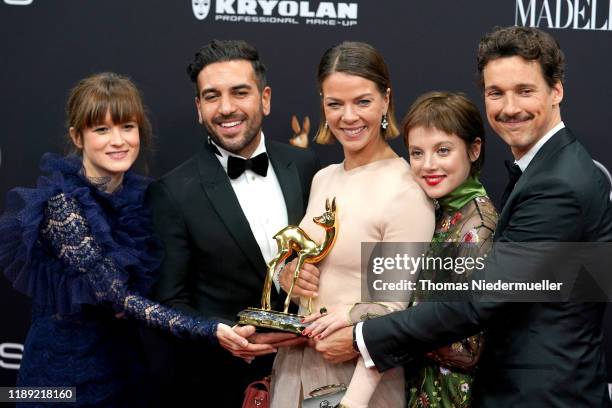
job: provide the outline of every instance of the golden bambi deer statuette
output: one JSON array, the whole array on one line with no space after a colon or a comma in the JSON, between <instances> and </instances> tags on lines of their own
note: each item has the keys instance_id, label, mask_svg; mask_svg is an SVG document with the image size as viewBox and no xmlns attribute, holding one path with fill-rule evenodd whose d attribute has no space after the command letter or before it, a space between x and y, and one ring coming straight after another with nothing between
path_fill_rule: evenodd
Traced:
<instances>
[{"instance_id":1,"label":"golden bambi deer statuette","mask_svg":"<svg viewBox=\"0 0 612 408\"><path fill-rule=\"evenodd\" d=\"M276 256L269 262L261 300L261 309L249 308L239 312L237 318L240 325L252 324L263 330L277 330L291 332L300 334L307 325L301 322L303 317L288 313L291 297L294 287L304 263L315 263L321 261L329 252L334 244L338 230L336 201L334 197L331 204L326 199L325 212L320 216L312 218L314 222L325 229L325 238L321 244L317 244L300 228L296 226L286 226L274 236L278 248ZM283 312L275 311L271 309L271 294L273 277L278 265L287 259L294 252L297 256L297 263L292 283L285 300ZM312 299L309 299L308 308L309 315L312 311L311 307Z\"/></svg>"},{"instance_id":2,"label":"golden bambi deer statuette","mask_svg":"<svg viewBox=\"0 0 612 408\"><path fill-rule=\"evenodd\" d=\"M272 280L278 264L284 262L292 253L297 252L297 262L292 282L285 301L283 313L288 313L291 298L293 289L298 278L304 263L316 263L322 260L330 251L335 241L337 234L336 202L334 197L330 206L329 199L326 200L325 211L321 216L313 218L314 223L324 228L325 232L325 236L322 243L318 244L314 241L298 226L287 226L277 233L274 237L277 244L277 254L268 264L268 269L262 296L262 309L267 310L271 310L270 300ZM312 313L311 307L312 299L310 297L308 305L308 314Z\"/></svg>"}]
</instances>

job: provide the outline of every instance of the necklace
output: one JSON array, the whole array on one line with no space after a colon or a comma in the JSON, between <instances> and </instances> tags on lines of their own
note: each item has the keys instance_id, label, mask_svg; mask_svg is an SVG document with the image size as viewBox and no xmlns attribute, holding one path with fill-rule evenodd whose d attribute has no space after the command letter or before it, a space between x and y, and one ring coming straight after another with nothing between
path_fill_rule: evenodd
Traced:
<instances>
[{"instance_id":1,"label":"necklace","mask_svg":"<svg viewBox=\"0 0 612 408\"><path fill-rule=\"evenodd\" d=\"M107 192L109 185L112 180L112 176L102 176L98 177L94 176L88 176L84 167L81 167L80 174L94 187L98 190L103 192Z\"/></svg>"}]
</instances>

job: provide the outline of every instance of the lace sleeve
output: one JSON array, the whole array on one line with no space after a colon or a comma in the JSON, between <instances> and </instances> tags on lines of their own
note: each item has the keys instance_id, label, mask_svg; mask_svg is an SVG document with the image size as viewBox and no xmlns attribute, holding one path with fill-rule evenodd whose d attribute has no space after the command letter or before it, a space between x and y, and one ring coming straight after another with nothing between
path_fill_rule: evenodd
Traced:
<instances>
[{"instance_id":1,"label":"lace sleeve","mask_svg":"<svg viewBox=\"0 0 612 408\"><path fill-rule=\"evenodd\" d=\"M478 197L462 211L464 217L464 221L459 228L458 234L460 246L460 250L458 256L483 256L488 253L492 245L498 216L492 203L488 197Z\"/></svg>"},{"instance_id":2,"label":"lace sleeve","mask_svg":"<svg viewBox=\"0 0 612 408\"><path fill-rule=\"evenodd\" d=\"M457 257L473 258L485 256L493 244L494 232L497 221L497 214L493 205L487 197L478 197L472 204L467 206L462 213L465 221L458 227L458 238ZM482 334L478 334L440 348L428 354L429 357L443 366L468 371L472 370L478 362L484 346L484 338Z\"/></svg>"},{"instance_id":3,"label":"lace sleeve","mask_svg":"<svg viewBox=\"0 0 612 408\"><path fill-rule=\"evenodd\" d=\"M114 309L144 323L150 327L168 330L178 337L206 338L211 341L216 341L215 333L218 322L189 316L154 302L128 290L129 275L126 271L118 270L111 256L106 256L102 247L96 242L78 201L60 194L51 198L47 203L41 228L41 236L45 244L64 265L73 272L86 274L88 282L95 294L95 298L101 303L111 303Z\"/></svg>"}]
</instances>

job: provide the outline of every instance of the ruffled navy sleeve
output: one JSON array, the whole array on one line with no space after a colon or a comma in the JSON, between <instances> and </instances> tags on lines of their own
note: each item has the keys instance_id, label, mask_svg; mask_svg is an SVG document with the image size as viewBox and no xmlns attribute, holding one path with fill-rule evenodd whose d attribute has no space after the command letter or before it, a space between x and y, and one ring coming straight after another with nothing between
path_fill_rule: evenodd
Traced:
<instances>
[{"instance_id":1,"label":"ruffled navy sleeve","mask_svg":"<svg viewBox=\"0 0 612 408\"><path fill-rule=\"evenodd\" d=\"M78 201L68 198L63 194L59 194L48 200L41 228L41 236L43 243L63 264L75 274L83 274L91 287L95 297L101 303L110 302L116 310L145 323L150 327L168 330L178 337L206 338L214 341L217 322L204 320L192 317L156 303L128 290L125 280L112 259L104 255L103 250L93 237Z\"/></svg>"},{"instance_id":2,"label":"ruffled navy sleeve","mask_svg":"<svg viewBox=\"0 0 612 408\"><path fill-rule=\"evenodd\" d=\"M83 275L72 273L64 268L60 261L42 247L39 238L44 208L49 198L63 192L75 197L90 197L89 189L82 180L77 182L76 175L80 168L80 163L75 159L62 158L56 155L46 154L41 162L41 170L51 173L39 178L36 188L15 188L7 193L5 211L0 218L0 268L14 288L32 298L34 311L63 315L71 315L79 313L83 304L95 304L96 301Z\"/></svg>"},{"instance_id":3,"label":"ruffled navy sleeve","mask_svg":"<svg viewBox=\"0 0 612 408\"><path fill-rule=\"evenodd\" d=\"M178 335L205 337L213 341L216 323L199 321L167 309L144 298L153 283L162 256L161 243L154 238L150 210L144 206L144 195L150 180L127 171L124 177L121 189L111 194L99 191L81 175L82 161L77 157L64 157L47 153L41 159L41 169L46 175L39 178L36 188L17 188L8 192L5 211L0 218L0 269L17 290L31 297L35 312L62 316L79 315L83 305L96 305L110 302L116 311L122 311L153 326L167 329Z\"/></svg>"}]
</instances>

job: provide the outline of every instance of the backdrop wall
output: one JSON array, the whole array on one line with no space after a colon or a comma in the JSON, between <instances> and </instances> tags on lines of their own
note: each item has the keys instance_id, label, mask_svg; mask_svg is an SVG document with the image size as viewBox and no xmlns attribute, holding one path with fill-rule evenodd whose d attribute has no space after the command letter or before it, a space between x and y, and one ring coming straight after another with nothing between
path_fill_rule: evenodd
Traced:
<instances>
[{"instance_id":1,"label":"backdrop wall","mask_svg":"<svg viewBox=\"0 0 612 408\"><path fill-rule=\"evenodd\" d=\"M235 0L96 0L86 1L0 0L0 52L3 57L0 79L0 204L3 209L6 190L18 185L32 186L38 174L38 160L45 151L63 152L65 145L64 106L69 90L79 78L108 69L131 76L143 92L157 138L149 175L159 177L198 150L204 137L194 109L194 90L184 70L196 49L212 38L245 39L257 46L269 71L269 82L273 89L272 114L264 122L265 137L285 141L291 136L290 115L309 116L315 125L319 118L318 93L315 83L315 69L324 50L344 40L368 41L380 50L390 66L397 112L401 116L418 95L429 90L462 91L483 107L475 76L475 50L480 37L497 25L533 25L548 30L557 38L566 54L568 65L562 114L565 122L606 168L612 169L611 115L612 89L609 78L612 67L612 0L509 0L460 2L451 0L409 1L405 0L303 1ZM4 279L0 279L0 386L13 385L30 316L28 300L13 291ZM499 198L507 180L502 160L512 157L505 146L488 128L487 157L483 180L492 197ZM340 150L337 146L314 146L324 165L341 159ZM393 145L405 156L405 150L398 139ZM607 326L612 333L612 317L607 317Z\"/></svg>"}]
</instances>

